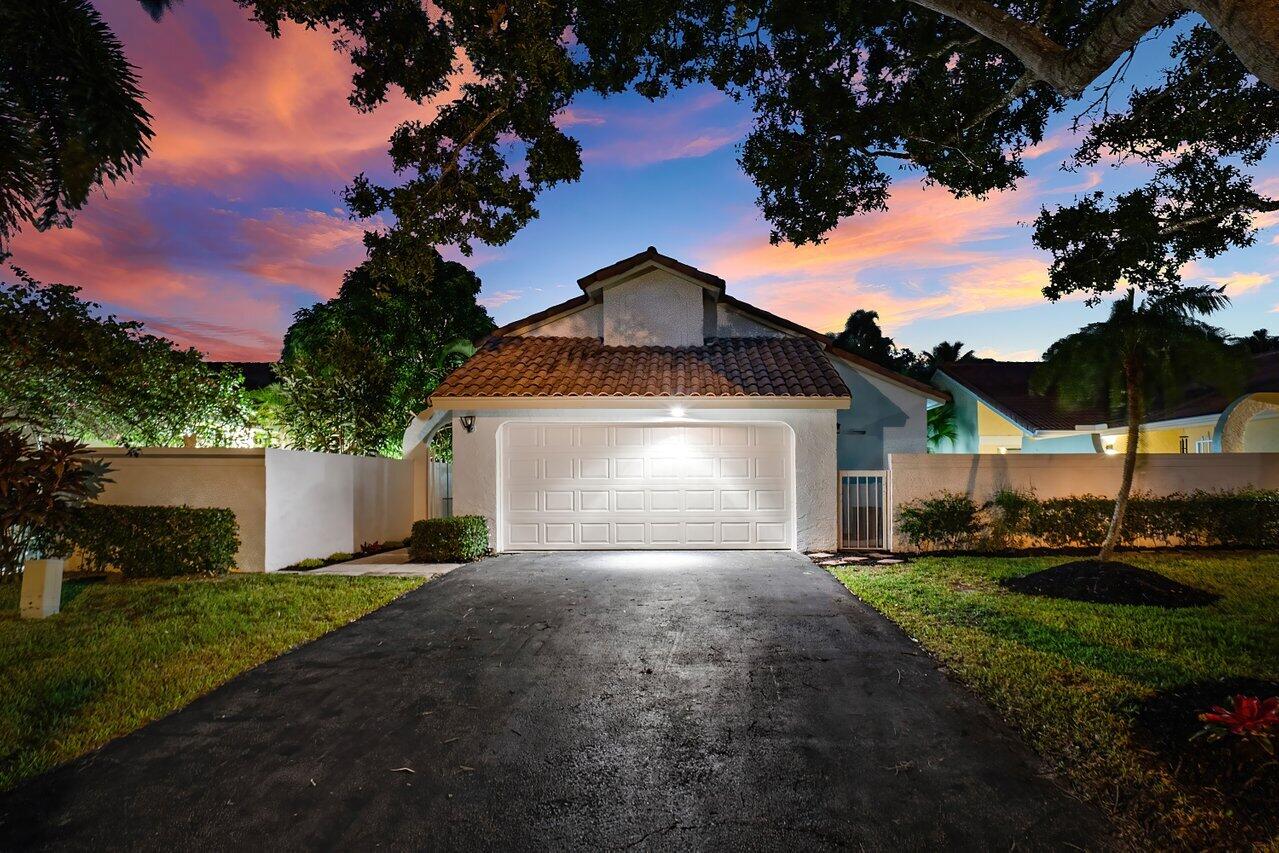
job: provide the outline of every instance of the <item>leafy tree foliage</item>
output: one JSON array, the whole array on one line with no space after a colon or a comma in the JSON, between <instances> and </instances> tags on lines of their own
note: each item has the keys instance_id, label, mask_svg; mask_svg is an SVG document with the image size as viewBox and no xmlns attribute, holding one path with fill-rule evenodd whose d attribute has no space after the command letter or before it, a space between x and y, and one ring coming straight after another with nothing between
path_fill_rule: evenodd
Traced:
<instances>
[{"instance_id":1,"label":"leafy tree foliage","mask_svg":"<svg viewBox=\"0 0 1279 853\"><path fill-rule=\"evenodd\" d=\"M1279 336L1269 334L1268 330L1263 328L1254 331L1248 336L1239 339L1240 343L1251 353L1256 354L1279 351Z\"/></svg>"},{"instance_id":2,"label":"leafy tree foliage","mask_svg":"<svg viewBox=\"0 0 1279 853\"><path fill-rule=\"evenodd\" d=\"M945 364L976 361L977 359L973 351L967 348L962 341L957 340L953 342L943 341L935 345L932 349L923 355L924 360L934 369Z\"/></svg>"},{"instance_id":3,"label":"leafy tree foliage","mask_svg":"<svg viewBox=\"0 0 1279 853\"><path fill-rule=\"evenodd\" d=\"M910 349L898 347L893 339L885 335L879 325L878 312L856 309L847 318L844 329L833 337L833 343L839 347L890 369L920 378L931 372L924 360Z\"/></svg>"},{"instance_id":4,"label":"leafy tree foliage","mask_svg":"<svg viewBox=\"0 0 1279 853\"><path fill-rule=\"evenodd\" d=\"M82 207L95 186L127 177L146 155L152 133L134 70L125 57L123 48L89 0L40 0L0 3L0 249L24 222L43 228L70 224L70 213Z\"/></svg>"},{"instance_id":5,"label":"leafy tree foliage","mask_svg":"<svg viewBox=\"0 0 1279 853\"><path fill-rule=\"evenodd\" d=\"M440 380L474 350L455 342L479 338L493 329L492 319L475 301L480 288L479 278L459 263L443 261L433 250L423 263L424 271L409 277L397 277L367 262L348 273L336 299L299 311L286 336L280 372L282 396L280 417L291 446L311 450L371 455L398 455L407 423L425 406L427 397Z\"/></svg>"},{"instance_id":6,"label":"leafy tree foliage","mask_svg":"<svg viewBox=\"0 0 1279 853\"><path fill-rule=\"evenodd\" d=\"M1232 396L1243 383L1249 366L1246 351L1229 343L1221 331L1198 318L1222 309L1228 302L1221 289L1197 285L1139 299L1132 288L1113 303L1107 320L1090 324L1051 345L1032 378L1032 390L1042 394L1054 389L1066 404L1106 407L1127 421L1127 439L1121 485L1110 525L1098 558L1109 561L1120 539L1135 471L1141 427L1152 407L1177 402L1191 382L1210 386Z\"/></svg>"},{"instance_id":7,"label":"leafy tree foliage","mask_svg":"<svg viewBox=\"0 0 1279 853\"><path fill-rule=\"evenodd\" d=\"M1025 175L1024 154L1042 140L1050 117L1072 113L1082 141L1065 165L1073 167L1107 161L1146 164L1153 174L1144 184L1112 196L1094 193L1040 215L1033 239L1052 254L1050 298L1079 290L1096 299L1125 282L1156 292L1176 286L1185 260L1216 255L1255 239L1255 213L1279 206L1256 191L1250 169L1274 145L1279 125L1279 5L1253 0L867 0L860 2L678 0L508 0L490 5L439 0L235 0L275 36L286 22L329 30L354 64L350 104L367 112L382 103L393 85L415 100L441 102L434 119L405 121L389 142L398 185L357 175L345 195L352 211L363 218L388 213L391 226L366 236L374 261L403 276L420 267L423 245L504 243L535 216L538 192L581 176L580 146L556 121L578 93L635 91L652 99L689 84L708 83L751 105L755 122L741 149L741 164L759 188L759 201L776 241L819 242L842 218L887 207L892 172L905 168L961 197L1010 188ZM145 122L117 45L85 0L6 5L58 7L89 28L79 55L58 60L72 42L55 38L41 54L19 34L0 44L11 77L0 81L0 112L22 120L4 124L5 177L12 222L65 184L61 176L42 177L65 149L41 128L64 119L72 127L117 128L65 185L80 188L125 174L142 156ZM1141 43L1177 28L1160 82L1125 93L1124 75ZM19 96L29 78L51 94L48 122L26 118ZM78 188L36 220L49 224L84 200ZM101 103L103 115L89 123L88 106ZM156 14L169 0L142 0ZM27 34L31 27L9 25L0 32ZM48 68L79 70L60 77ZM78 81L107 81L95 89Z\"/></svg>"},{"instance_id":8,"label":"leafy tree foliage","mask_svg":"<svg viewBox=\"0 0 1279 853\"><path fill-rule=\"evenodd\" d=\"M0 424L46 437L59 436L137 446L180 445L188 435L206 444L225 444L243 433L245 419L239 375L210 368L195 349L180 350L168 339L144 333L142 324L99 315L101 306L78 298L79 287L38 282L19 268L11 267L16 281L0 283Z\"/></svg>"}]
</instances>

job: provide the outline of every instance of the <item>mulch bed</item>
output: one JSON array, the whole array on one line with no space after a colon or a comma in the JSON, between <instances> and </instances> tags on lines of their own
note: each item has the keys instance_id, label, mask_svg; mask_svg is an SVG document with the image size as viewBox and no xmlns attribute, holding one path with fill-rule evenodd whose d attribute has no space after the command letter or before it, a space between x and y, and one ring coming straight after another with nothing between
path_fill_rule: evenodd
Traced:
<instances>
[{"instance_id":1,"label":"mulch bed","mask_svg":"<svg viewBox=\"0 0 1279 853\"><path fill-rule=\"evenodd\" d=\"M827 569L844 567L855 568L898 565L911 561L902 555L883 552L875 552L859 551L857 552L810 552L806 554L815 564Z\"/></svg>"},{"instance_id":2,"label":"mulch bed","mask_svg":"<svg viewBox=\"0 0 1279 853\"><path fill-rule=\"evenodd\" d=\"M1097 603L1157 606L1171 608L1211 605L1221 597L1217 594L1185 585L1157 573L1117 561L1082 560L1063 564L1024 576L1000 580L1000 585L1019 593Z\"/></svg>"},{"instance_id":3,"label":"mulch bed","mask_svg":"<svg viewBox=\"0 0 1279 853\"><path fill-rule=\"evenodd\" d=\"M1221 798L1224 806L1233 810L1260 834L1255 839L1232 839L1246 848L1245 840L1261 841L1279 834L1279 810L1274 806L1279 800L1279 761L1255 747L1250 748L1237 737L1228 736L1215 742L1203 737L1193 737L1204 728L1197 715L1215 705L1227 707L1235 694L1265 698L1279 694L1279 682L1236 678L1196 683L1154 696L1140 707L1133 722L1133 741L1155 755L1184 784Z\"/></svg>"}]
</instances>

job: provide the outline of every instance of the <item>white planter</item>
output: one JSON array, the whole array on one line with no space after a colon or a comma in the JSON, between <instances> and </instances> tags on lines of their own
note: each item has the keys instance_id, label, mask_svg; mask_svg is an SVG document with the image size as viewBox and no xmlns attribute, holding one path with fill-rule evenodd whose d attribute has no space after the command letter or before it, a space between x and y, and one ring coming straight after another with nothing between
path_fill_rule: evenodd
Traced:
<instances>
[{"instance_id":1,"label":"white planter","mask_svg":"<svg viewBox=\"0 0 1279 853\"><path fill-rule=\"evenodd\" d=\"M25 562L21 593L21 617L26 618L46 618L59 612L62 580L65 563L64 559L32 559Z\"/></svg>"}]
</instances>

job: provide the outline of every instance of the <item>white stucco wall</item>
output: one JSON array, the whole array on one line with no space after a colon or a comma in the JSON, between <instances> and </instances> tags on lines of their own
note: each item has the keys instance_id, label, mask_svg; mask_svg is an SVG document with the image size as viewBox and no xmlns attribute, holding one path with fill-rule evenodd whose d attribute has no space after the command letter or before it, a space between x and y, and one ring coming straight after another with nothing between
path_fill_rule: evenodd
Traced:
<instances>
[{"instance_id":1,"label":"white stucco wall","mask_svg":"<svg viewBox=\"0 0 1279 853\"><path fill-rule=\"evenodd\" d=\"M717 334L721 337L784 337L789 334L763 324L745 315L724 303L716 304Z\"/></svg>"},{"instance_id":2,"label":"white stucco wall","mask_svg":"<svg viewBox=\"0 0 1279 853\"><path fill-rule=\"evenodd\" d=\"M895 507L947 491L968 494L980 505L1002 489L1032 490L1040 499L1084 495L1114 496L1121 482L1123 458L1117 455L1066 453L1058 454L895 454L889 458L890 502ZM1143 454L1139 456L1133 491L1160 494L1199 489L1279 488L1279 453L1240 453L1232 454ZM895 547L906 548L906 542L894 541Z\"/></svg>"},{"instance_id":3,"label":"white stucco wall","mask_svg":"<svg viewBox=\"0 0 1279 853\"><path fill-rule=\"evenodd\" d=\"M566 316L559 317L523 333L530 336L585 337L602 338L602 305L592 304Z\"/></svg>"},{"instance_id":4,"label":"white stucco wall","mask_svg":"<svg viewBox=\"0 0 1279 853\"><path fill-rule=\"evenodd\" d=\"M458 418L454 418L454 515L478 514L488 519L491 545L496 546L498 492L498 433L502 424L514 421L604 422L617 423L767 422L787 424L794 433L796 533L799 550L834 548L836 537L836 442L834 410L825 409L811 410L788 409L768 410L727 409L697 409L695 401L688 403L688 418L672 420L667 409L564 409L514 410L476 413L473 433L464 432Z\"/></svg>"},{"instance_id":5,"label":"white stucco wall","mask_svg":"<svg viewBox=\"0 0 1279 853\"><path fill-rule=\"evenodd\" d=\"M265 567L266 475L264 451L260 449L213 449L145 448L130 457L124 449L94 449L93 455L108 462L112 466L111 480L97 502L112 505L142 505L229 508L235 512L239 528L240 546L236 559L237 566L243 570L262 571Z\"/></svg>"},{"instance_id":6,"label":"white stucco wall","mask_svg":"<svg viewBox=\"0 0 1279 853\"><path fill-rule=\"evenodd\" d=\"M654 269L627 281L605 287L603 294L603 340L606 345L702 346L704 342L703 288L665 269Z\"/></svg>"},{"instance_id":7,"label":"white stucco wall","mask_svg":"<svg viewBox=\"0 0 1279 853\"><path fill-rule=\"evenodd\" d=\"M335 552L352 552L364 541L403 539L409 532L412 511L410 463L403 460L273 449L266 450L266 528L265 567L272 571L306 558L323 557Z\"/></svg>"}]
</instances>

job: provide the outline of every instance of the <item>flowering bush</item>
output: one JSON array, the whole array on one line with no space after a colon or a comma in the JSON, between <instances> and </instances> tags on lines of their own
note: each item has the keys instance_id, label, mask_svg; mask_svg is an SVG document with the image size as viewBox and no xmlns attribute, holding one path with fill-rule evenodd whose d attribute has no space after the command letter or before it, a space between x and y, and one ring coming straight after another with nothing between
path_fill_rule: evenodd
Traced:
<instances>
[{"instance_id":1,"label":"flowering bush","mask_svg":"<svg viewBox=\"0 0 1279 853\"><path fill-rule=\"evenodd\" d=\"M1279 695L1262 700L1258 697L1234 695L1231 708L1215 706L1199 715L1199 719L1206 724L1205 731L1210 739L1217 740L1228 734L1251 740L1272 756L1274 752L1271 737L1275 729L1279 727Z\"/></svg>"}]
</instances>

